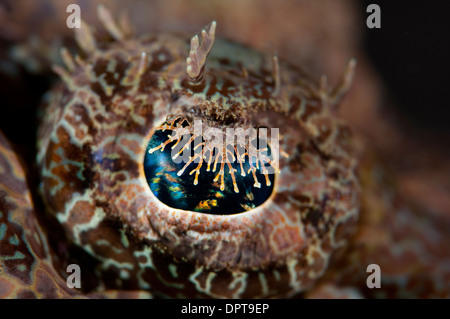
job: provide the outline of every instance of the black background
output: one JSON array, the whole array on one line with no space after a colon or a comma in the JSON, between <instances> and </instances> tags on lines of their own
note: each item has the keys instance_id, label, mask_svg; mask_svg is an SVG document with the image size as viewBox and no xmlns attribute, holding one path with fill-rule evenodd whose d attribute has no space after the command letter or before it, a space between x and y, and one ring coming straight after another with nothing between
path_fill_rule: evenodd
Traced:
<instances>
[{"instance_id":1,"label":"black background","mask_svg":"<svg viewBox=\"0 0 450 319\"><path fill-rule=\"evenodd\" d=\"M372 3L379 4L381 11L381 29L365 29L365 49L375 68L381 76L388 91L400 113L412 124L417 128L438 135L442 138L450 137L450 103L449 99L450 87L450 2L439 0L428 1L387 0L383 1L362 1L362 10L366 10L367 6ZM370 13L363 12L365 19Z\"/></svg>"}]
</instances>

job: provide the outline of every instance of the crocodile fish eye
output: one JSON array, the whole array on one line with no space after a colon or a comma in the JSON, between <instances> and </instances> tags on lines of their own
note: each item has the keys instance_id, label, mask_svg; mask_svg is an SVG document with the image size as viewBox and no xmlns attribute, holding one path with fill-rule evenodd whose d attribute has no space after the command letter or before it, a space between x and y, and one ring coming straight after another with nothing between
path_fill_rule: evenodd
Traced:
<instances>
[{"instance_id":1,"label":"crocodile fish eye","mask_svg":"<svg viewBox=\"0 0 450 319\"><path fill-rule=\"evenodd\" d=\"M103 287L110 289L143 289L162 297L220 297L237 298L289 296L302 292L315 283L325 272L330 257L351 235L357 220L359 205L358 181L354 173L357 165L348 127L336 119L332 111L350 86L354 63L350 63L336 89L328 88L325 82L317 83L311 80L297 67L247 47L215 37L215 21L189 41L179 35L161 34L132 38L123 33L110 14L102 6L98 15L115 41L99 45L87 24L75 30L77 41L86 58L75 58L66 50L62 49L62 59L66 67L54 66L62 81L48 93L38 132L38 164L41 175L40 191L47 211L61 225L68 242L96 261L95 277Z\"/></svg>"},{"instance_id":2,"label":"crocodile fish eye","mask_svg":"<svg viewBox=\"0 0 450 319\"><path fill-rule=\"evenodd\" d=\"M202 151L205 141L201 136L193 140L191 134L186 134L176 138L176 134L169 128L176 129L176 125L171 126L166 121L152 136L146 149L144 161L145 176L154 195L162 202L170 207L203 213L229 215L248 211L264 203L272 193L274 185L275 174L268 171L272 169L268 162L260 161L250 163L250 158L244 147L227 145L225 156L220 155L218 148ZM259 139L253 139L250 143L256 151L260 150L258 143ZM268 146L261 156L270 157L270 149ZM251 158L258 160L257 156Z\"/></svg>"}]
</instances>

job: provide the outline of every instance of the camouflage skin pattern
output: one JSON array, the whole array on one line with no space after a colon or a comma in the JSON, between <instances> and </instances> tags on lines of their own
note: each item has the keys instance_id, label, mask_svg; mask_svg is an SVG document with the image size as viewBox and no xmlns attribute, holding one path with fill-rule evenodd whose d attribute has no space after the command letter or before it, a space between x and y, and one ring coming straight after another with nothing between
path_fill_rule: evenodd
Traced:
<instances>
[{"instance_id":1,"label":"camouflage skin pattern","mask_svg":"<svg viewBox=\"0 0 450 319\"><path fill-rule=\"evenodd\" d=\"M55 267L55 255L50 246L44 231L33 208L33 202L25 179L25 175L22 165L4 136L0 132L0 178L2 182L0 186L0 245L1 249L0 270L0 298L93 298L141 298L150 297L151 294L141 291L112 291L94 292L86 295L82 294L77 290L68 288L65 280Z\"/></svg>"},{"instance_id":2,"label":"camouflage skin pattern","mask_svg":"<svg viewBox=\"0 0 450 319\"><path fill-rule=\"evenodd\" d=\"M98 270L105 282L148 290L167 296L256 297L289 296L307 288L324 272L330 255L336 248L345 244L358 212L358 184L354 173L356 162L353 158L347 128L331 116L333 101L324 88L317 88L299 71L275 60L279 80L272 75L272 58L218 38L207 61L203 80L193 84L186 71L186 61L190 48L185 38L168 35L156 35L137 40L119 35L117 40L101 48L84 25L77 35L80 45L88 54L86 60L74 62L67 56L69 70L57 69L65 82L50 93L39 134L38 162L42 172L42 191L46 205L63 226L70 239L101 261ZM228 215L212 215L174 209L161 203L150 190L143 172L143 156L154 128L163 124L168 116L186 116L191 123L197 119L219 127L279 127L282 138L280 148L291 151L287 159L281 159L273 196L262 205L244 214ZM214 40L212 24L201 41ZM117 25L107 25L108 29L116 29ZM193 184L190 191L196 192Z\"/></svg>"},{"instance_id":3,"label":"camouflage skin pattern","mask_svg":"<svg viewBox=\"0 0 450 319\"><path fill-rule=\"evenodd\" d=\"M62 227L70 244L79 247L95 262L91 271L99 281L88 295L68 289L61 277L62 262L50 248L36 218L20 166L6 141L2 140L2 161L13 170L3 170L2 183L2 237L0 293L7 297L148 297L148 293L133 290L150 291L155 297L206 297L251 298L274 297L357 297L448 296L450 277L449 250L445 250L447 225L432 220L425 223L418 213L404 205L395 192L395 185L385 177L384 169L358 136L354 136L343 120L335 116L335 110L350 85L355 64L351 60L337 87L329 88L325 76L317 83L292 65L243 46L213 36L214 23L202 30L200 47L186 37L167 34L157 34L139 38L131 34L127 25L117 25L107 10L99 9L99 17L113 41L99 44L85 23L75 35L85 58L74 57L63 49L61 54L66 66L54 68L63 80L45 96L38 136L38 165L41 179L40 190L47 211ZM218 215L175 209L160 202L151 191L144 173L144 158L151 135L173 116L183 116L190 124L198 118L215 127L264 127L280 129L280 153L279 172L275 174L273 194L262 205L239 214ZM372 291L365 288L365 266L377 262L388 276L383 277L382 290ZM17 210L23 210L29 218L17 221Z\"/></svg>"}]
</instances>

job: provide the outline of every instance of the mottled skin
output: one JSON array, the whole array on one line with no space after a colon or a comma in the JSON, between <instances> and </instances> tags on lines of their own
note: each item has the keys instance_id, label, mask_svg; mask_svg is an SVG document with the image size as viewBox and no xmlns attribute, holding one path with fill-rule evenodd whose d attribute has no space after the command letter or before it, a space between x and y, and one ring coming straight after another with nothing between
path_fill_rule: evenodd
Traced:
<instances>
[{"instance_id":1,"label":"mottled skin","mask_svg":"<svg viewBox=\"0 0 450 319\"><path fill-rule=\"evenodd\" d=\"M189 37L161 34L140 38L123 36L110 43L96 44L85 28L77 36L87 58L74 60L65 53L67 70L56 68L63 81L46 96L38 139L38 164L41 176L41 193L48 211L62 225L70 243L81 247L98 262L93 272L99 279L97 290L116 288L149 290L156 296L183 297L288 297L309 291L309 296L359 296L357 289L341 289L327 285L365 287L365 266L373 261L389 271L391 264L379 258L390 245L389 236L396 233L395 242L404 238L409 243L400 247L399 252L410 251L415 256L423 252L411 239L411 231L380 230L384 224L390 225L390 215L401 211L408 216L413 213L393 200L395 192L389 189L371 156L351 135L350 130L334 113L344 88L330 90L324 80L316 84L299 69L281 61L277 65L271 57L218 38L207 60L202 83L192 83L186 73L186 58L189 53ZM143 172L143 156L153 129L164 123L168 115L184 115L191 121L201 119L219 127L280 127L280 146L289 156L282 157L273 195L262 205L248 212L227 216L203 214L172 209L158 201L150 190ZM447 296L449 279L449 252L437 259L446 261L433 267L435 255L446 250L438 249L430 255L392 273L395 296L402 296L402 291L409 291L408 280L414 283L422 274L429 285L439 284L422 296ZM37 291L37 277L31 274L29 286L22 288L17 270L9 270L4 280L15 290ZM52 255L50 251L34 259L50 267L48 280L58 281L59 290L71 295L47 259ZM362 239L373 230L387 233L387 239L369 243ZM419 226L414 232L419 236L430 232ZM20 205L34 216L29 201ZM446 241L438 236L433 238L437 245ZM26 297L17 292L9 292L8 296ZM398 284L405 275L408 279L403 287ZM13 212L5 201L6 212L12 216ZM2 265L8 265L3 256L10 256L2 251ZM15 160L8 157L7 162L14 166ZM9 229L14 224L8 220L5 224ZM435 280L427 279L431 270ZM15 193L5 193L8 200ZM420 239L419 246L428 241ZM23 174L16 177L23 182ZM2 155L9 152L5 146Z\"/></svg>"},{"instance_id":2,"label":"mottled skin","mask_svg":"<svg viewBox=\"0 0 450 319\"><path fill-rule=\"evenodd\" d=\"M0 132L0 179L3 183L0 183L0 245L1 249L0 270L0 298L125 298L135 298L150 297L150 293L130 291L104 291L100 293L95 292L85 295L74 289L69 289L64 278L60 275L55 267L54 253L49 244L46 236L33 208L31 196L25 181L25 175L19 160L4 136Z\"/></svg>"},{"instance_id":3,"label":"mottled skin","mask_svg":"<svg viewBox=\"0 0 450 319\"><path fill-rule=\"evenodd\" d=\"M357 231L346 250L344 258L340 260L335 260L330 263L330 271L320 281L319 288L311 292L313 295L321 291L320 286L332 283L338 287L357 287L362 295L374 298L448 298L450 294L450 253L448 236L450 227L448 219L429 214L422 209L413 205L397 191L398 183L393 176L373 150L365 146L365 152L361 156L358 174L362 189L360 217L358 223ZM364 284L368 274L365 267L371 264L378 264L381 269L381 289L370 289Z\"/></svg>"},{"instance_id":4,"label":"mottled skin","mask_svg":"<svg viewBox=\"0 0 450 319\"><path fill-rule=\"evenodd\" d=\"M284 63L280 64L280 91L273 95L275 83L271 73L271 58L218 38L208 59L204 80L198 84L191 84L185 73L189 44L186 38L167 35L155 35L146 38L117 41L89 52L88 59L77 63L69 73L59 70L65 81L50 94L39 133L38 160L42 173L42 193L49 211L56 216L73 242L101 261L97 269L106 285L150 289L153 293L168 296L256 297L289 296L308 288L325 270L329 256L337 247L344 246L358 212L358 183L354 173L356 162L351 155L347 128L332 117L328 97L321 95L300 71ZM248 213L228 216L204 214L173 209L159 202L150 190L143 174L143 156L153 128L162 124L168 115L181 115L226 127L279 127L282 137L281 148L289 151L288 159L282 159L273 195L267 202ZM146 52L147 60L141 60L141 52ZM147 64L145 70L140 70L141 61ZM79 38L89 38L83 33Z\"/></svg>"}]
</instances>

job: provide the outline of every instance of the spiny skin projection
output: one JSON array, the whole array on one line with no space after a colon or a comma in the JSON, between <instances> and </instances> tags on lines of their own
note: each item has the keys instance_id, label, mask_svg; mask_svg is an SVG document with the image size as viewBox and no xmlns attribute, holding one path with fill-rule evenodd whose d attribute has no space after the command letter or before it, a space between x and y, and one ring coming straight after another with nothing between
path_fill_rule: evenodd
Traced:
<instances>
[{"instance_id":1,"label":"spiny skin projection","mask_svg":"<svg viewBox=\"0 0 450 319\"><path fill-rule=\"evenodd\" d=\"M63 80L46 95L38 137L38 164L41 174L41 191L47 210L59 221L73 245L80 247L98 263L96 267L83 270L94 272L101 282L101 288L142 289L162 297L221 297L236 298L287 297L309 289L323 275L334 251L345 246L355 226L359 209L359 189L356 174L357 162L349 129L333 115L333 107L339 102L343 89L331 91L323 80L320 85L308 78L301 70L278 59L229 41L214 37L215 22L201 32L201 39L164 34L157 34L141 37L127 37L107 18L106 28L113 31L114 42L98 44L86 24L75 35L87 58L74 58L66 51L61 52L67 68L54 67ZM185 117L191 123L202 121L205 126L220 128L279 128L279 137L279 169L270 180L271 194L256 204L246 202L245 212L238 214L231 205L219 205L213 215L188 207L174 207L159 199L147 181L145 165L149 142L153 138L163 142L154 130L175 116ZM218 189L231 199L247 195L245 179L232 182L231 174L226 172L218 178ZM165 189L175 202L180 195L196 193L189 167L178 179L177 186L190 182L185 190ZM151 154L168 159L164 152L157 150ZM267 188L266 174L258 182ZM221 190L220 177L227 181ZM250 184L256 183L250 171ZM343 88L349 83L345 77Z\"/></svg>"}]
</instances>

